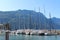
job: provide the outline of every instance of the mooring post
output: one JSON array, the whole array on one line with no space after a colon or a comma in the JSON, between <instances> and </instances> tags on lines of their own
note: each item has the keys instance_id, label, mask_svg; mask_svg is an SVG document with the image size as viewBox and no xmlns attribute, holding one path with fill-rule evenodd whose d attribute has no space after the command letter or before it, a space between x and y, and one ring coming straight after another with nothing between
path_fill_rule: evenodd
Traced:
<instances>
[{"instance_id":1,"label":"mooring post","mask_svg":"<svg viewBox=\"0 0 60 40\"><path fill-rule=\"evenodd\" d=\"M6 30L5 35L5 40L9 40L9 31L10 27L9 29L9 24L8 22L5 26Z\"/></svg>"},{"instance_id":2,"label":"mooring post","mask_svg":"<svg viewBox=\"0 0 60 40\"><path fill-rule=\"evenodd\" d=\"M9 40L9 32L6 32L5 36L5 40Z\"/></svg>"}]
</instances>

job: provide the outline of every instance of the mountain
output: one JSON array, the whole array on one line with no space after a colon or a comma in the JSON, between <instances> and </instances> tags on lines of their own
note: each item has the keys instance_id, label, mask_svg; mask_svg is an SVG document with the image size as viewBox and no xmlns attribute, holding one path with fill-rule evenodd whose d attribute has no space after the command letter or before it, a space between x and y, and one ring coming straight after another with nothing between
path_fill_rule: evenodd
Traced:
<instances>
[{"instance_id":1,"label":"mountain","mask_svg":"<svg viewBox=\"0 0 60 40\"><path fill-rule=\"evenodd\" d=\"M56 29L58 29L59 27L60 30L59 25L60 27L60 24L56 22L58 21L59 22L60 21L56 18L55 20L55 18L51 18L51 20L47 18L43 15L44 14L40 12L36 12L32 10L18 10L14 11L0 11L0 23L4 24L9 23L10 25L11 30L14 29L12 30L16 29L20 29L18 28L22 29L26 28L25 29L31 28L29 29L50 29L50 25L52 29L54 27ZM49 24L53 23L52 24L52 25ZM54 25L53 27L51 26ZM57 28L57 26L58 26L58 27Z\"/></svg>"},{"instance_id":2,"label":"mountain","mask_svg":"<svg viewBox=\"0 0 60 40\"><path fill-rule=\"evenodd\" d=\"M55 29L60 29L60 18L59 18L54 17L50 19L54 22L53 26L54 24Z\"/></svg>"}]
</instances>

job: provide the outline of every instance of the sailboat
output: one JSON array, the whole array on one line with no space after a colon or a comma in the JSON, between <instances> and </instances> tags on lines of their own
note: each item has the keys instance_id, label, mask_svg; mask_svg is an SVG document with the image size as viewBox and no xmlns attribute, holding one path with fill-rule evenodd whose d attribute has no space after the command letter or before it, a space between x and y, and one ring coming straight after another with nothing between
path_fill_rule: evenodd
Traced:
<instances>
[{"instance_id":1,"label":"sailboat","mask_svg":"<svg viewBox=\"0 0 60 40\"><path fill-rule=\"evenodd\" d=\"M21 15L19 15L19 28L16 33L17 34L21 35L19 34L25 34L25 25L24 23L24 28L22 29L20 28L21 24L20 26L21 21L20 23L21 19Z\"/></svg>"},{"instance_id":2,"label":"sailboat","mask_svg":"<svg viewBox=\"0 0 60 40\"><path fill-rule=\"evenodd\" d=\"M50 21L49 22L50 30L48 31L50 31L49 35L57 35L57 33L53 26L51 18L51 13L49 13ZM52 30L52 28L53 28L53 29Z\"/></svg>"},{"instance_id":3,"label":"sailboat","mask_svg":"<svg viewBox=\"0 0 60 40\"><path fill-rule=\"evenodd\" d=\"M29 28L31 24L31 14L32 13L28 14L28 21L29 19L28 23L28 27L25 32L26 35L30 35L31 31L31 29Z\"/></svg>"}]
</instances>

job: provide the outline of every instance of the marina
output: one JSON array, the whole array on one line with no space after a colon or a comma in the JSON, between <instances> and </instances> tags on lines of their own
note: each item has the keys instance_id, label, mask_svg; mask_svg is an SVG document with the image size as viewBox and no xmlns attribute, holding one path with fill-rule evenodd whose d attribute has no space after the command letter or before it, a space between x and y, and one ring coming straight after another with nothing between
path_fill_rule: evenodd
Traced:
<instances>
[{"instance_id":1,"label":"marina","mask_svg":"<svg viewBox=\"0 0 60 40\"><path fill-rule=\"evenodd\" d=\"M13 29L10 28L12 24L9 23L14 20L17 20L17 19L12 19L6 23L5 24L0 24L0 35L2 35L2 36L5 35L5 40L9 40L9 39L12 40L11 37L14 36L16 37L16 36L19 36L22 35L23 37L24 35L27 36L28 35L28 37L31 36L33 37L33 36L41 36L42 37L42 36L57 36L60 35L60 30L52 29L54 28L51 20L51 14L49 14L50 20L49 20L49 23L48 23L49 24L48 27L49 29L46 29L47 28L46 26L47 26L46 24L48 24L44 22L44 26L42 25L42 22L41 22L42 20L41 20L42 18L40 16L42 16L42 15L38 15L38 17L40 17L41 19L38 19L38 23L36 23L37 19L35 18L35 21L32 21L32 17L31 14L28 14L29 17L26 19L29 20L26 26L26 20L25 17L21 17L22 16L17 14L18 15L18 25L17 26L14 24L15 26L13 26ZM46 21L46 19L43 19L44 21ZM16 27L19 29L16 29ZM21 27L24 27L21 29ZM37 29L37 27L40 27ZM37 16L36 14L35 16ZM21 19L23 19L23 21ZM31 27L33 27L32 29ZM17 21L14 21L17 22ZM44 28L41 28L44 27ZM24 14L23 14L24 15ZM21 21L22 21L22 22ZM15 27L16 26L16 27ZM27 28L26 27L27 27Z\"/></svg>"},{"instance_id":2,"label":"marina","mask_svg":"<svg viewBox=\"0 0 60 40\"><path fill-rule=\"evenodd\" d=\"M0 0L0 40L60 40L60 0Z\"/></svg>"},{"instance_id":3,"label":"marina","mask_svg":"<svg viewBox=\"0 0 60 40\"><path fill-rule=\"evenodd\" d=\"M32 19L31 19L32 17L31 14L28 15L29 16L29 18L27 18L29 21L28 21L28 25L25 24L26 23L26 20L25 17L23 17L21 18L21 15L18 15L18 18L19 18L18 26L17 27L18 27L18 29L16 29L16 27L15 27L17 25L13 26L14 27L14 29L12 29L10 28L12 24L10 24L10 22L17 19L11 19L8 23L5 23L5 24L0 24L0 35L1 37L0 38L1 38L1 40L4 40L4 39L2 39L2 37L5 38L5 40L37 40L37 39L35 39L35 38L38 38L38 40L40 40L40 39L42 40L45 40L45 39L43 39L43 37L45 38L45 37L48 37L48 38L53 37L53 38L51 38L53 40L53 38L55 38L55 36L60 36L60 30L53 29L54 28L51 19L49 20L49 23L48 24L50 24L48 25L49 29L46 29L47 27L46 27L47 26L46 23L44 23L44 26L42 24L39 23L42 23L40 19L38 19L38 23L36 23L36 21L33 22L33 24L32 24ZM51 18L51 14L49 14L50 19ZM21 22L21 20L20 19L22 19L23 18L23 22ZM39 29L37 29L37 26L39 27ZM41 15L38 15L39 18ZM29 27L33 27L33 29ZM42 26L45 28L42 28ZM22 26L23 28L21 29ZM45 21L47 21L44 19ZM33 26L30 26L33 25ZM26 26L27 26L27 29ZM21 23L23 23L21 24ZM22 24L24 24L22 25ZM42 37L42 39L41 38ZM32 38L34 38L32 39ZM57 39L59 39L57 38ZM42 18L41 18L42 19ZM36 19L35 19L36 20ZM40 38L39 38L40 37ZM27 39L28 38L28 39ZM46 39L47 40L47 39Z\"/></svg>"}]
</instances>

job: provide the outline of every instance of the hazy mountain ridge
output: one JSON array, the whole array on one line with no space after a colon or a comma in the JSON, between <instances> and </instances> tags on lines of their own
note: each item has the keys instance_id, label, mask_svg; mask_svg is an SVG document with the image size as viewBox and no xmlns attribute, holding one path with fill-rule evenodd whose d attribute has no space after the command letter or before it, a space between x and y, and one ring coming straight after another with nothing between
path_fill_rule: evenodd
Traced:
<instances>
[{"instance_id":1,"label":"hazy mountain ridge","mask_svg":"<svg viewBox=\"0 0 60 40\"><path fill-rule=\"evenodd\" d=\"M5 12L2 12L0 11L0 23L3 23L3 24L8 22L10 24L11 29L19 29L19 25L21 29L25 27L27 29L27 28L30 28L30 29L43 29L46 28L47 29L51 28L49 27L50 25L49 25L50 23L49 22L50 22L50 19L47 18L43 15L43 13L37 12L30 10L5 11ZM52 24L55 29L60 29L59 26L60 26L60 24L58 23L60 19L58 20L58 18L55 19L55 18L51 18L52 21ZM20 20L20 21L19 21ZM57 21L58 21L58 22Z\"/></svg>"}]
</instances>

